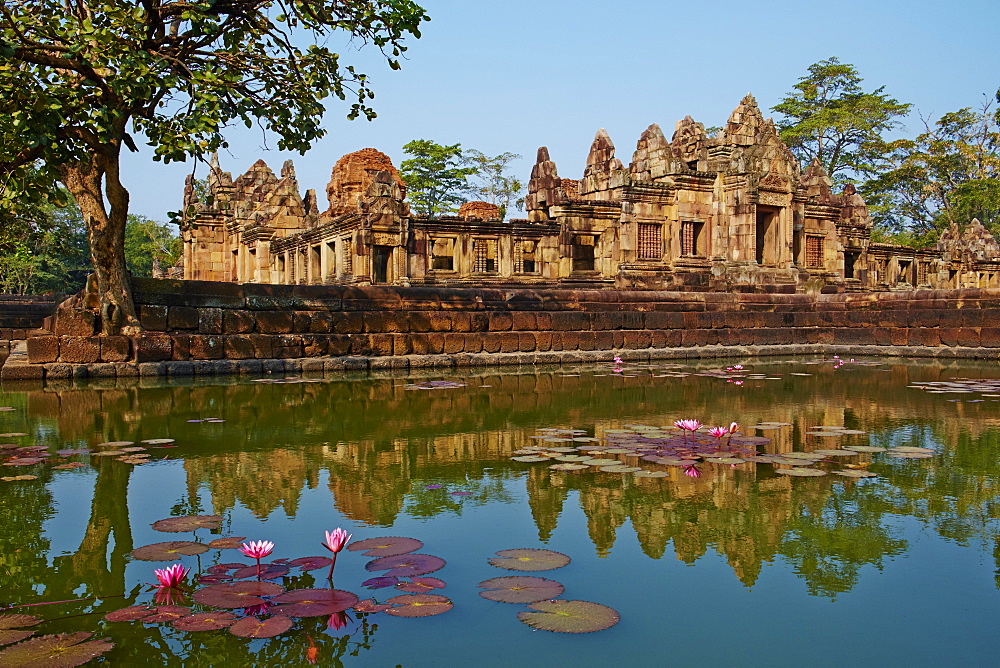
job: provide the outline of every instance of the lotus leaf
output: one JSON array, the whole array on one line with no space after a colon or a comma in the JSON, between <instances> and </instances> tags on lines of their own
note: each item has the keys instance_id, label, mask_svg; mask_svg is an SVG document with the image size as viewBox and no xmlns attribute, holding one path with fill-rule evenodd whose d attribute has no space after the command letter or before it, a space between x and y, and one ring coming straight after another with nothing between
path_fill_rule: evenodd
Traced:
<instances>
[{"instance_id":1,"label":"lotus leaf","mask_svg":"<svg viewBox=\"0 0 1000 668\"><path fill-rule=\"evenodd\" d=\"M453 603L445 596L430 594L410 594L392 597L386 602L396 606L384 611L388 614L403 617L422 617L440 614L452 609Z\"/></svg>"},{"instance_id":2,"label":"lotus leaf","mask_svg":"<svg viewBox=\"0 0 1000 668\"><path fill-rule=\"evenodd\" d=\"M480 592L480 596L489 600L511 603L530 603L558 597L565 591L563 585L555 581L539 577L525 576L505 576L490 579L480 582L478 586L486 590Z\"/></svg>"},{"instance_id":3,"label":"lotus leaf","mask_svg":"<svg viewBox=\"0 0 1000 668\"><path fill-rule=\"evenodd\" d=\"M70 668L81 665L105 653L113 648L113 644L106 639L88 640L93 634L88 632L76 632L63 634L47 635L29 639L0 651L0 665L9 666L46 666L46 668Z\"/></svg>"},{"instance_id":4,"label":"lotus leaf","mask_svg":"<svg viewBox=\"0 0 1000 668\"><path fill-rule=\"evenodd\" d=\"M423 543L417 539L402 537L381 537L377 538L370 538L354 542L347 546L348 551L364 551L365 556L372 557L383 557L396 556L413 552L423 547Z\"/></svg>"},{"instance_id":5,"label":"lotus leaf","mask_svg":"<svg viewBox=\"0 0 1000 668\"><path fill-rule=\"evenodd\" d=\"M240 619L228 627L229 632L234 635L247 638L268 638L276 636L290 629L293 621L288 617L277 615L262 620L251 616L245 617Z\"/></svg>"},{"instance_id":6,"label":"lotus leaf","mask_svg":"<svg viewBox=\"0 0 1000 668\"><path fill-rule=\"evenodd\" d=\"M169 541L143 546L132 551L131 556L136 559L146 561L169 561L177 559L180 555L189 556L205 553L208 549L208 545L191 541Z\"/></svg>"},{"instance_id":7,"label":"lotus leaf","mask_svg":"<svg viewBox=\"0 0 1000 668\"><path fill-rule=\"evenodd\" d=\"M560 568L570 563L570 557L561 553L543 549L527 548L504 549L496 552L497 557L490 558L487 562L496 567L509 570L524 571L542 571Z\"/></svg>"},{"instance_id":8,"label":"lotus leaf","mask_svg":"<svg viewBox=\"0 0 1000 668\"><path fill-rule=\"evenodd\" d=\"M606 629L618 623L620 617L618 612L609 607L592 602L575 600L545 600L528 605L531 610L518 613L518 618L524 623L537 629L569 633L587 633Z\"/></svg>"}]
</instances>

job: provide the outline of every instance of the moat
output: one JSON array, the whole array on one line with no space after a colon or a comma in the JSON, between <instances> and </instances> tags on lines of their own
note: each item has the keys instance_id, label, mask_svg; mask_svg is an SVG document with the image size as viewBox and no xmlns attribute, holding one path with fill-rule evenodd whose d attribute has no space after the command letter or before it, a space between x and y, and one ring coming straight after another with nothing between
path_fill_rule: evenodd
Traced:
<instances>
[{"instance_id":1,"label":"moat","mask_svg":"<svg viewBox=\"0 0 1000 668\"><path fill-rule=\"evenodd\" d=\"M3 612L40 616L35 635L86 631L115 644L100 660L113 665L303 665L313 650L318 665L762 665L984 665L1000 648L992 623L1000 611L1000 370L995 363L893 359L760 358L368 373L291 377L92 380L0 386L0 515L0 605L21 606ZM330 554L319 545L334 527L344 527L356 541L376 537L410 537L445 565L417 577L439 579L431 594L446 597L454 607L420 619L374 611L294 616L291 628L270 638L240 638L224 629L184 631L177 618L212 610L200 592L182 591L163 601L153 571L178 562L191 569L189 591L212 586L235 574L219 565L250 561L230 546L208 549L207 543L225 537L275 543L263 581L292 590L328 587L325 568L305 567L302 558ZM545 577L565 587L555 598L596 602L619 613L619 621L593 633L553 633L523 625L517 616L528 606L483 599L479 582L510 575ZM365 567L372 557L346 549L337 558L334 586L377 605L407 590L361 586L382 573ZM568 556L569 564L540 572L503 571L487 562L500 550L535 547ZM164 561L146 560L142 547L167 541L206 543L196 553ZM717 456L705 431L682 435L672 424L688 418L710 426L740 423L738 434L719 438ZM134 605L174 606L157 621L105 621L106 614ZM216 525L166 533L150 526L168 517L218 515ZM589 461L584 456L618 460L624 471L549 466ZM268 600L261 611L227 608L234 615L275 616ZM693 466L660 451L665 445L695 457ZM822 473L789 476L796 467Z\"/></svg>"}]
</instances>

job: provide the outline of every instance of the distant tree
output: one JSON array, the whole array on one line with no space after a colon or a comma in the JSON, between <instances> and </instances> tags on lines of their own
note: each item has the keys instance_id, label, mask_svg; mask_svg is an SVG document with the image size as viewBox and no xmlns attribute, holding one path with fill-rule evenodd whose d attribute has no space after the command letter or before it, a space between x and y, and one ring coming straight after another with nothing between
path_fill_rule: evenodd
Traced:
<instances>
[{"instance_id":1,"label":"distant tree","mask_svg":"<svg viewBox=\"0 0 1000 668\"><path fill-rule=\"evenodd\" d=\"M157 160L169 161L204 155L226 145L221 131L234 121L277 133L279 149L305 151L326 132L321 126L326 97L357 97L348 117L374 117L368 80L326 45L338 33L361 43L375 43L395 70L407 35L419 36L419 24L429 17L411 0L353 0L344 3L319 0L73 0L7 0L0 7L0 212L14 210L18 201L40 201L61 181L80 207L86 222L106 333L139 331L140 327L127 279L124 243L130 196L120 179L122 146L136 151L135 134L149 142Z\"/></svg>"},{"instance_id":2,"label":"distant tree","mask_svg":"<svg viewBox=\"0 0 1000 668\"><path fill-rule=\"evenodd\" d=\"M519 209L523 207L525 186L522 181L506 173L511 162L523 158L518 154L507 152L491 157L475 149L468 149L462 153L465 163L476 170L471 176L472 182L468 190L469 194L476 199L497 205L500 211L500 218L505 219L508 211L513 207Z\"/></svg>"},{"instance_id":3,"label":"distant tree","mask_svg":"<svg viewBox=\"0 0 1000 668\"><path fill-rule=\"evenodd\" d=\"M883 147L883 133L899 126L899 118L908 113L910 106L886 95L883 87L865 93L861 86L862 80L855 67L833 57L808 66L809 74L801 79L773 110L782 116L778 123L782 139L805 166L817 157L832 179L841 182L858 175L871 174L880 168L879 149Z\"/></svg>"},{"instance_id":4,"label":"distant tree","mask_svg":"<svg viewBox=\"0 0 1000 668\"><path fill-rule=\"evenodd\" d=\"M468 191L467 178L476 172L476 168L463 166L464 162L460 144L442 145L430 140L421 139L411 141L403 146L404 153L413 157L402 162L400 174L407 187L407 196L416 213L432 216L451 213L465 200L464 194Z\"/></svg>"},{"instance_id":5,"label":"distant tree","mask_svg":"<svg viewBox=\"0 0 1000 668\"><path fill-rule=\"evenodd\" d=\"M170 225L158 222L137 214L130 214L126 225L125 242L125 254L127 266L133 276L152 276L155 270L165 269L174 265L179 257L182 249L182 242L179 236Z\"/></svg>"},{"instance_id":6,"label":"distant tree","mask_svg":"<svg viewBox=\"0 0 1000 668\"><path fill-rule=\"evenodd\" d=\"M1000 234L1000 126L992 98L987 100L978 108L968 107L942 115L936 122L924 121L925 130L913 140L899 140L886 145L885 152L890 168L863 184L861 191L868 202L876 223L888 234L908 233L917 244L932 243L941 232L953 224L963 227L975 217L995 234Z\"/></svg>"},{"instance_id":7,"label":"distant tree","mask_svg":"<svg viewBox=\"0 0 1000 668\"><path fill-rule=\"evenodd\" d=\"M48 203L32 208L20 207L18 215L6 218L0 228L0 292L20 294L33 294L76 291L84 286L86 275L90 272L85 226L78 207L72 204L58 206Z\"/></svg>"}]
</instances>

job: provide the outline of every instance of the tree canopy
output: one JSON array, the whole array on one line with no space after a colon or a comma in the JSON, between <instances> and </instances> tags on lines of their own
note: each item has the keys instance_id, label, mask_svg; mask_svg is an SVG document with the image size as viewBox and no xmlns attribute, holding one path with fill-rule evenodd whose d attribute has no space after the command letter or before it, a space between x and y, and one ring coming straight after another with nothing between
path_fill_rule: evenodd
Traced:
<instances>
[{"instance_id":1,"label":"tree canopy","mask_svg":"<svg viewBox=\"0 0 1000 668\"><path fill-rule=\"evenodd\" d=\"M102 305L101 314L106 333L139 329L126 276L124 246L129 196L120 179L122 146L134 151L139 136L152 145L156 160L172 161L201 156L226 145L222 130L236 120L278 135L278 149L304 151L326 133L321 124L326 98L354 99L348 116L374 118L368 79L326 45L337 34L380 48L391 68L398 68L406 36L420 37L419 24L429 18L413 0L361 0L331 3L320 0L143 0L132 4L114 0L9 0L0 7L0 207L13 211L15 202L43 200L61 180L84 214Z\"/></svg>"},{"instance_id":2,"label":"tree canopy","mask_svg":"<svg viewBox=\"0 0 1000 668\"><path fill-rule=\"evenodd\" d=\"M884 86L870 92L862 90L862 79L854 66L832 57L809 66L807 76L803 77L793 86L794 90L771 109L783 116L778 123L782 139L805 166L817 157L833 181L843 181L852 176L871 173L879 168L883 133L899 126L899 118L908 113L910 106L888 96Z\"/></svg>"},{"instance_id":3,"label":"tree canopy","mask_svg":"<svg viewBox=\"0 0 1000 668\"><path fill-rule=\"evenodd\" d=\"M403 152L412 157L401 163L400 174L407 187L407 195L414 210L420 214L434 216L453 212L457 205L465 201L464 195L468 190L467 178L475 172L476 168L463 166L464 162L463 153L460 144L442 145L430 140L420 139L411 141L403 146Z\"/></svg>"},{"instance_id":4,"label":"tree canopy","mask_svg":"<svg viewBox=\"0 0 1000 668\"><path fill-rule=\"evenodd\" d=\"M464 161L475 170L471 176L470 194L479 199L497 205L500 210L500 218L504 219L511 207L520 208L524 205L524 183L507 173L510 163L523 157L510 151L491 157L476 149L467 149L464 153Z\"/></svg>"}]
</instances>

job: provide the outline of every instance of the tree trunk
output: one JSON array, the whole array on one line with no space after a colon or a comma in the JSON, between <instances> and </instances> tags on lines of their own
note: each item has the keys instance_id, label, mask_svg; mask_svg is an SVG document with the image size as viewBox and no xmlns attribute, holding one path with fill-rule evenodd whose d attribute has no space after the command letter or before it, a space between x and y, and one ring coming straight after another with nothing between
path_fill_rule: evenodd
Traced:
<instances>
[{"instance_id":1,"label":"tree trunk","mask_svg":"<svg viewBox=\"0 0 1000 668\"><path fill-rule=\"evenodd\" d=\"M132 296L124 255L125 224L127 220L129 195L118 179L118 146L107 146L107 151L85 163L73 163L62 167L62 180L80 208L86 223L93 267L97 278L101 320L101 331L103 335L136 334L141 330ZM102 182L106 182L110 214L106 208Z\"/></svg>"}]
</instances>

